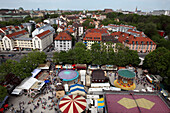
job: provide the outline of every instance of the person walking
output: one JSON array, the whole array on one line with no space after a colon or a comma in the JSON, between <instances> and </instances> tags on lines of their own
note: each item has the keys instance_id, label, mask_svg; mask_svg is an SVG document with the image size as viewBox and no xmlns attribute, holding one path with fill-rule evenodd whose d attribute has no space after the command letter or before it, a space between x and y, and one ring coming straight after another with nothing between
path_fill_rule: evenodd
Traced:
<instances>
[{"instance_id":1,"label":"person walking","mask_svg":"<svg viewBox=\"0 0 170 113\"><path fill-rule=\"evenodd\" d=\"M30 109L30 113L33 113L32 109Z\"/></svg>"}]
</instances>

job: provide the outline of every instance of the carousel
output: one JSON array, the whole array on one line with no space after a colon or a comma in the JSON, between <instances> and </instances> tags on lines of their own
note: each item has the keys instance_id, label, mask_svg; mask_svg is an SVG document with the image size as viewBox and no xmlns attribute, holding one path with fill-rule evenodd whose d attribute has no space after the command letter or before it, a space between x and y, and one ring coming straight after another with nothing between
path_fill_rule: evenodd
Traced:
<instances>
[{"instance_id":1,"label":"carousel","mask_svg":"<svg viewBox=\"0 0 170 113\"><path fill-rule=\"evenodd\" d=\"M79 73L77 71L73 70L62 70L58 72L58 77L62 80L63 84L68 84L69 85L77 83L79 78Z\"/></svg>"},{"instance_id":2,"label":"carousel","mask_svg":"<svg viewBox=\"0 0 170 113\"><path fill-rule=\"evenodd\" d=\"M120 69L117 73L117 75L116 73L117 78L114 82L114 84L115 86L124 90L134 90L136 87L135 82L134 84L135 76L136 76L135 72L131 71L127 69Z\"/></svg>"}]
</instances>

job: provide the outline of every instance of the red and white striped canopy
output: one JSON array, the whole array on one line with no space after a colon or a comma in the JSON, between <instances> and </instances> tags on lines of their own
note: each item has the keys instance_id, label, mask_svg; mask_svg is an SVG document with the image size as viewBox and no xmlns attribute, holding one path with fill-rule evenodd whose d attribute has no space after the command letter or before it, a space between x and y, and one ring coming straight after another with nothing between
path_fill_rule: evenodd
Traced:
<instances>
[{"instance_id":1,"label":"red and white striped canopy","mask_svg":"<svg viewBox=\"0 0 170 113\"><path fill-rule=\"evenodd\" d=\"M62 112L65 113L80 113L84 111L86 107L87 103L86 104L86 99L84 97L77 95L69 95L61 99L60 104L59 102L59 107Z\"/></svg>"}]
</instances>

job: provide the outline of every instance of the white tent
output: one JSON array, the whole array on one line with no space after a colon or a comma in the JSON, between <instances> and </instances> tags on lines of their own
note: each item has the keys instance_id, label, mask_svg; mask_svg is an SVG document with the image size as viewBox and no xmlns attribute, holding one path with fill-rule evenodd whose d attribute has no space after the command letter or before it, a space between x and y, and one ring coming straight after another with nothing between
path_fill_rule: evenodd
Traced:
<instances>
[{"instance_id":1,"label":"white tent","mask_svg":"<svg viewBox=\"0 0 170 113\"><path fill-rule=\"evenodd\" d=\"M14 89L12 93L10 94L18 95L22 94L22 91L24 90L20 89Z\"/></svg>"},{"instance_id":2,"label":"white tent","mask_svg":"<svg viewBox=\"0 0 170 113\"><path fill-rule=\"evenodd\" d=\"M11 94L19 95L22 94L23 89L24 90L29 90L38 80L36 78L30 77L25 79L19 84L21 85L19 85L15 88Z\"/></svg>"},{"instance_id":3,"label":"white tent","mask_svg":"<svg viewBox=\"0 0 170 113\"><path fill-rule=\"evenodd\" d=\"M21 82L21 83L18 87L17 85L17 89L24 89L29 90L34 83L39 81L35 78L31 77L30 77L28 78L27 78Z\"/></svg>"},{"instance_id":4,"label":"white tent","mask_svg":"<svg viewBox=\"0 0 170 113\"><path fill-rule=\"evenodd\" d=\"M84 86L85 84L86 74L86 70L80 70L81 80L83 83Z\"/></svg>"},{"instance_id":5,"label":"white tent","mask_svg":"<svg viewBox=\"0 0 170 113\"><path fill-rule=\"evenodd\" d=\"M32 77L34 77L42 70L40 69L34 69L32 73L31 71L32 75Z\"/></svg>"}]
</instances>

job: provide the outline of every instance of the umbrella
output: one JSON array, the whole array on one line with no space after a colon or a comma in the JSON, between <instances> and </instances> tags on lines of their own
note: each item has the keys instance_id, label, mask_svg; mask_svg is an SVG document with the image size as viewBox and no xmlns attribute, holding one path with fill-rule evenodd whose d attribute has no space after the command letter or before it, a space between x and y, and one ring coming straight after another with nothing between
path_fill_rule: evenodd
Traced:
<instances>
[{"instance_id":1,"label":"umbrella","mask_svg":"<svg viewBox=\"0 0 170 113\"><path fill-rule=\"evenodd\" d=\"M84 97L77 95L67 95L67 96L61 99L59 105L60 110L64 113L80 113L84 111L86 107L87 103L86 104L86 99Z\"/></svg>"},{"instance_id":2,"label":"umbrella","mask_svg":"<svg viewBox=\"0 0 170 113\"><path fill-rule=\"evenodd\" d=\"M7 108L8 106L8 104L5 104L4 107Z\"/></svg>"},{"instance_id":3,"label":"umbrella","mask_svg":"<svg viewBox=\"0 0 170 113\"><path fill-rule=\"evenodd\" d=\"M0 112L2 112L3 113L4 109L5 108L0 108Z\"/></svg>"},{"instance_id":4,"label":"umbrella","mask_svg":"<svg viewBox=\"0 0 170 113\"><path fill-rule=\"evenodd\" d=\"M48 80L43 81L46 83L47 83L51 82Z\"/></svg>"}]
</instances>

